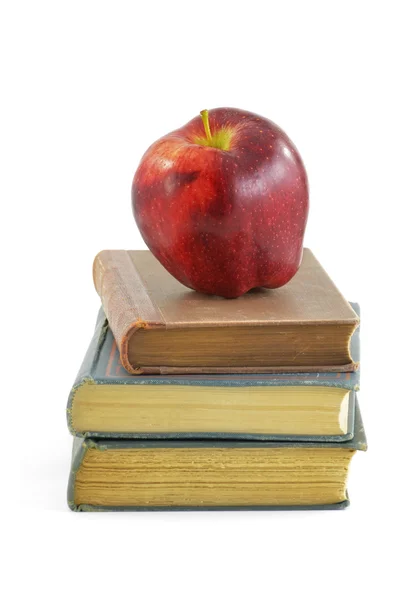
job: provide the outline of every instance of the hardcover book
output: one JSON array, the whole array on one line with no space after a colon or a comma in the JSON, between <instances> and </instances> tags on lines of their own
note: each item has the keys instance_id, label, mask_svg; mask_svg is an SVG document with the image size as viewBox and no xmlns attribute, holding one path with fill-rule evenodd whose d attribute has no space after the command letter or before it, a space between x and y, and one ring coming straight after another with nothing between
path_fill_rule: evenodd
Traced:
<instances>
[{"instance_id":1,"label":"hardcover book","mask_svg":"<svg viewBox=\"0 0 403 600\"><path fill-rule=\"evenodd\" d=\"M229 373L306 372L353 371L358 367L350 353L350 339L360 320L309 249L305 249L301 266L297 274L286 286L273 290L258 288L236 299L229 300L216 296L209 296L189 290L172 277L149 251L106 250L99 253L95 259L93 268L94 282L119 349L124 369L133 374Z\"/></svg>"},{"instance_id":2,"label":"hardcover book","mask_svg":"<svg viewBox=\"0 0 403 600\"><path fill-rule=\"evenodd\" d=\"M71 509L78 511L110 510L215 509L247 509L344 508L348 503L346 485L348 468L355 450L366 450L366 440L359 409L357 404L354 435L353 439L342 443L298 442L252 442L207 440L203 442L191 440L171 441L109 440L97 441L90 439L74 438L72 465L68 489L68 502Z\"/></svg>"},{"instance_id":3,"label":"hardcover book","mask_svg":"<svg viewBox=\"0 0 403 600\"><path fill-rule=\"evenodd\" d=\"M153 375L131 376L122 367L117 345L101 308L92 341L69 397L67 412L71 434L89 437L130 438L204 438L258 440L293 440L341 442L353 438L354 396L359 387L359 371L334 373L242 374ZM359 361L359 327L352 337L351 349L353 360ZM354 311L359 314L358 304L352 304Z\"/></svg>"}]
</instances>

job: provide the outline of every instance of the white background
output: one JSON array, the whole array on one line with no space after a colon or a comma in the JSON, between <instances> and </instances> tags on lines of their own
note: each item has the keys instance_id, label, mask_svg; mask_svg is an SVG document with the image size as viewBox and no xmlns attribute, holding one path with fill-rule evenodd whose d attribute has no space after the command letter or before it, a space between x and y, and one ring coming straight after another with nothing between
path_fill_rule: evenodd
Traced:
<instances>
[{"instance_id":1,"label":"white background","mask_svg":"<svg viewBox=\"0 0 403 600\"><path fill-rule=\"evenodd\" d=\"M3 322L1 351L2 479L2 540L10 560L2 584L10 586L4 597L58 599L92 596L98 598L283 598L398 597L400 585L401 552L401 425L402 411L401 376L403 127L401 2L218 1L115 2L2 1L0 21L1 68L1 175L2 243L1 294ZM102 248L145 248L131 214L130 191L132 176L144 151L155 139L195 117L202 108L233 106L253 111L272 119L286 131L303 155L310 181L311 207L306 240L347 298L362 303L362 389L360 397L370 450L354 457L349 485L351 508L341 512L75 514L68 510L65 498L71 448L65 420L65 401L92 333L99 302L90 277L93 257Z\"/></svg>"}]
</instances>

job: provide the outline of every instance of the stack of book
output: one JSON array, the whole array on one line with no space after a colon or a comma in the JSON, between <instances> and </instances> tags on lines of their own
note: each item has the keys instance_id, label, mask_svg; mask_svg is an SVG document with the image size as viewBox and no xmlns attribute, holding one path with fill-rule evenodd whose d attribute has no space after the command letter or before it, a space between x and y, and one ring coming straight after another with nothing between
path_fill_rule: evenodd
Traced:
<instances>
[{"instance_id":1,"label":"stack of book","mask_svg":"<svg viewBox=\"0 0 403 600\"><path fill-rule=\"evenodd\" d=\"M94 261L94 283L102 301L95 332L69 398L67 410L69 430L75 436L68 494L69 506L74 510L340 508L348 504L346 484L349 463L356 450L366 450L366 440L356 395L359 385L359 307L345 300L311 252L305 248L302 264L296 276L285 287L274 290L256 289L233 301L190 291L174 279L148 251L102 251Z\"/></svg>"}]
</instances>

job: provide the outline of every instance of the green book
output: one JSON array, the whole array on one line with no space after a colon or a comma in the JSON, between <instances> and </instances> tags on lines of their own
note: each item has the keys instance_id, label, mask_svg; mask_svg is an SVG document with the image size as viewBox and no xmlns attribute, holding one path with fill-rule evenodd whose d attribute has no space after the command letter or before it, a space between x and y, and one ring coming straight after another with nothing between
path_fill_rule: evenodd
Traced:
<instances>
[{"instance_id":1,"label":"green book","mask_svg":"<svg viewBox=\"0 0 403 600\"><path fill-rule=\"evenodd\" d=\"M354 437L346 442L226 441L210 439L202 441L184 440L99 440L74 438L72 464L68 490L68 505L75 511L180 510L339 509L349 505L346 483L349 464L354 452L368 448L359 408L357 403Z\"/></svg>"},{"instance_id":2,"label":"green book","mask_svg":"<svg viewBox=\"0 0 403 600\"><path fill-rule=\"evenodd\" d=\"M69 429L73 435L98 438L169 439L202 439L287 440L343 442L353 437L355 394L359 387L360 372L274 373L255 373L144 375L131 375L122 367L118 347L101 308L93 338L70 394L67 409ZM355 362L359 362L359 327L351 339L351 352ZM358 304L351 304L352 308L359 314Z\"/></svg>"}]
</instances>

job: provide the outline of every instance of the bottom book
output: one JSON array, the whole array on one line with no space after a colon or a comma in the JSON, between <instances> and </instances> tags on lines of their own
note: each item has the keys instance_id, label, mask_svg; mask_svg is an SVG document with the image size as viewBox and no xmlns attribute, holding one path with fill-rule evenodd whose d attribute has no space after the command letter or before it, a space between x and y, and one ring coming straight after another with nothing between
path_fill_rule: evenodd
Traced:
<instances>
[{"instance_id":1,"label":"bottom book","mask_svg":"<svg viewBox=\"0 0 403 600\"><path fill-rule=\"evenodd\" d=\"M101 440L75 438L68 492L68 502L71 509L76 511L131 510L221 510L342 509L349 503L346 487L348 468L353 454L358 450L366 450L367 446L360 411L357 404L353 439L342 443L324 442L281 442L199 441L183 440L179 441Z\"/></svg>"}]
</instances>

